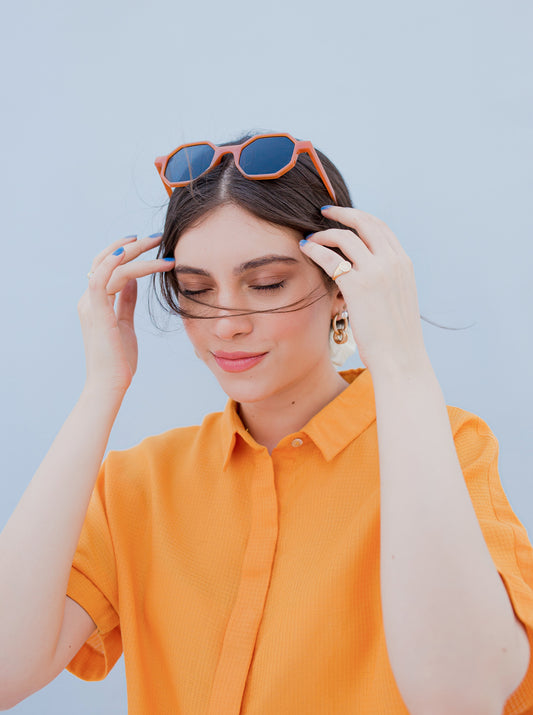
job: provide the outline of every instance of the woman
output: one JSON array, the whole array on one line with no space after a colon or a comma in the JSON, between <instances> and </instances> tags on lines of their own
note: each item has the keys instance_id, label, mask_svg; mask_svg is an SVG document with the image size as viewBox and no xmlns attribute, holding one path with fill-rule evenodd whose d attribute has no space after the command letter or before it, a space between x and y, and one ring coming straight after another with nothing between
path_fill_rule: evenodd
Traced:
<instances>
[{"instance_id":1,"label":"woman","mask_svg":"<svg viewBox=\"0 0 533 715\"><path fill-rule=\"evenodd\" d=\"M2 637L0 681L3 707L10 707L54 678L64 668L87 680L103 678L124 650L130 713L288 714L299 713L533 713L533 673L529 668L529 644L533 628L533 555L525 531L509 507L497 476L497 440L478 416L446 406L424 346L412 265L394 234L381 220L352 207L348 191L334 165L308 143L277 134L246 137L219 148L204 142L180 148L155 162L171 199L162 236L118 240L95 258L79 308L86 348L87 381L81 396L0 538ZM135 371L138 356L133 323L137 277L160 273L163 299L180 315L198 357L206 363L230 398L224 412L208 415L200 426L172 430L123 452L111 452L100 469L109 433ZM335 366L352 330L365 369L337 372ZM133 260L160 243L157 260Z\"/></svg>"}]
</instances>

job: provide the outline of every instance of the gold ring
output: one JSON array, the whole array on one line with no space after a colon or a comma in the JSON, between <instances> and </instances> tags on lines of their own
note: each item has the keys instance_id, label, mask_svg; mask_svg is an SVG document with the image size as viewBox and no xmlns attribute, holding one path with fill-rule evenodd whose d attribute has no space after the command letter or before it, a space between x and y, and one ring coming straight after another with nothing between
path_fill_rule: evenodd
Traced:
<instances>
[{"instance_id":1,"label":"gold ring","mask_svg":"<svg viewBox=\"0 0 533 715\"><path fill-rule=\"evenodd\" d=\"M351 271L352 269L352 264L348 261L344 260L339 263L332 276L331 276L334 281L340 276Z\"/></svg>"}]
</instances>

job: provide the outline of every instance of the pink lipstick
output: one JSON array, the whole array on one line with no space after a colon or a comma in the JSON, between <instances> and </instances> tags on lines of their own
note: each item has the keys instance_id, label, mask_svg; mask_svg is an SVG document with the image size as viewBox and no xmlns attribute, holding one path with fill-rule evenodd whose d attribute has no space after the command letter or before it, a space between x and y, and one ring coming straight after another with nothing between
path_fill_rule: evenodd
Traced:
<instances>
[{"instance_id":1,"label":"pink lipstick","mask_svg":"<svg viewBox=\"0 0 533 715\"><path fill-rule=\"evenodd\" d=\"M263 353L229 352L218 351L213 354L216 362L225 372L241 372L249 369L259 363L264 358L267 353Z\"/></svg>"}]
</instances>

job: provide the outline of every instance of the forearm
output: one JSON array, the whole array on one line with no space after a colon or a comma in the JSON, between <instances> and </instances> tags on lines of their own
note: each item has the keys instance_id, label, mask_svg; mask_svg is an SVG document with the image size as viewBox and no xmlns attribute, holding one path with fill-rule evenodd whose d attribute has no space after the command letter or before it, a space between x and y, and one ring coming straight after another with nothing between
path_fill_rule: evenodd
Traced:
<instances>
[{"instance_id":1,"label":"forearm","mask_svg":"<svg viewBox=\"0 0 533 715\"><path fill-rule=\"evenodd\" d=\"M428 702L448 702L458 712L461 703L479 703L479 693L487 697L487 713L494 703L503 702L509 694L506 689L523 661L524 646L523 637L504 586L488 551L465 484L454 443L444 398L428 359L423 358L416 369L401 373L390 369L373 375L376 404L381 486L381 562L382 604L387 646L393 671L406 703L413 713L424 712Z\"/></svg>"},{"instance_id":2,"label":"forearm","mask_svg":"<svg viewBox=\"0 0 533 715\"><path fill-rule=\"evenodd\" d=\"M67 585L72 562L91 495L113 423L121 403L85 390L69 416L0 535L0 681L18 677L21 666L28 673L53 656L62 623Z\"/></svg>"}]
</instances>

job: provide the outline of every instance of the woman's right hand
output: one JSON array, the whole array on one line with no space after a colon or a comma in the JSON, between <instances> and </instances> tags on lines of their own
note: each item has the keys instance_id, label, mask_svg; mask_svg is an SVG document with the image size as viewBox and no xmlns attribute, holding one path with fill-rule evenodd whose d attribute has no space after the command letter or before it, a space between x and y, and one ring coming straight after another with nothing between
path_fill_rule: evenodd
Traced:
<instances>
[{"instance_id":1,"label":"woman's right hand","mask_svg":"<svg viewBox=\"0 0 533 715\"><path fill-rule=\"evenodd\" d=\"M168 271L174 269L174 261L159 259L132 262L138 256L158 245L161 240L161 233L138 241L135 237L122 238L110 245L94 259L91 269L88 287L78 303L78 310L84 339L87 373L86 387L97 390L108 396L114 395L121 400L130 385L137 366L138 354L137 341L134 329L134 312L137 294L137 278L157 272Z\"/></svg>"}]
</instances>

